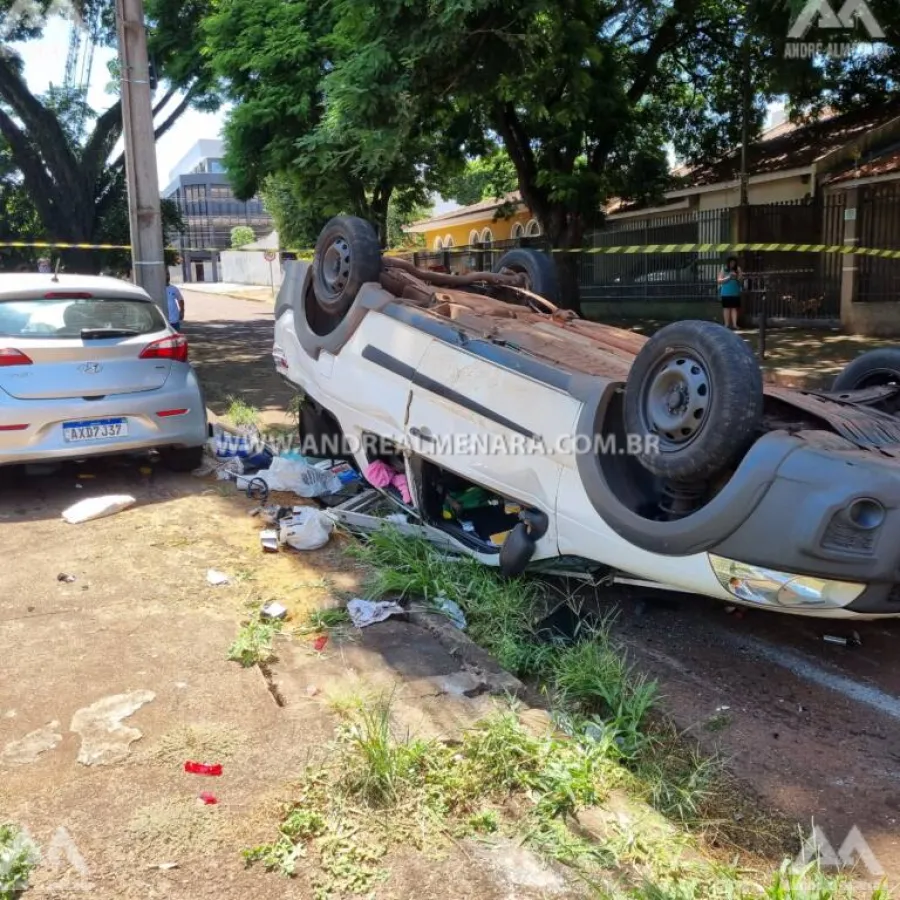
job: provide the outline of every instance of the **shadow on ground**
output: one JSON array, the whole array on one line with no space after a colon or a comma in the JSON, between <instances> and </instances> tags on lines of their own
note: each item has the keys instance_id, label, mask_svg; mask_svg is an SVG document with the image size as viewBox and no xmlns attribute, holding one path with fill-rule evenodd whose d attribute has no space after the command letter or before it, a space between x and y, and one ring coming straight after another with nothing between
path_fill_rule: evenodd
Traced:
<instances>
[{"instance_id":1,"label":"shadow on ground","mask_svg":"<svg viewBox=\"0 0 900 900\"><path fill-rule=\"evenodd\" d=\"M260 317L243 320L216 320L186 323L183 329L191 345L191 359L198 373L204 388L208 407L219 417L227 412L230 397L235 396L264 413L283 413L289 406L294 391L277 375L272 361L273 325L271 313L265 315L261 312Z\"/></svg>"}]
</instances>

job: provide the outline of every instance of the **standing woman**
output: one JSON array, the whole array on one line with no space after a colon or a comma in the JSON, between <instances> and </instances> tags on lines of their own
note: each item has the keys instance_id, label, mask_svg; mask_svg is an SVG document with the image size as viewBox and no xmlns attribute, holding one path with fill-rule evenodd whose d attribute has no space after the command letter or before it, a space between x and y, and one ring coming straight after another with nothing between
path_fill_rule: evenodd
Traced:
<instances>
[{"instance_id":1,"label":"standing woman","mask_svg":"<svg viewBox=\"0 0 900 900\"><path fill-rule=\"evenodd\" d=\"M743 274L738 264L736 256L730 256L727 260L725 266L720 272L718 278L719 291L723 312L724 323L726 327L736 330L738 326L738 318L741 306L742 284Z\"/></svg>"}]
</instances>

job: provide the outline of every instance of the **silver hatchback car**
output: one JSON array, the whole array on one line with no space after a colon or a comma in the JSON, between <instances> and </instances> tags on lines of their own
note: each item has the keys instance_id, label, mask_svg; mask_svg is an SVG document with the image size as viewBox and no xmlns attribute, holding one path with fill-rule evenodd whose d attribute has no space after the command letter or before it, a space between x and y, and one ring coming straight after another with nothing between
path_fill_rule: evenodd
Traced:
<instances>
[{"instance_id":1,"label":"silver hatchback car","mask_svg":"<svg viewBox=\"0 0 900 900\"><path fill-rule=\"evenodd\" d=\"M188 339L173 329L146 292L132 284L112 278L75 275L0 274L0 464L15 464L157 449L170 468L186 472L200 465L208 432L206 407L199 382L188 360Z\"/></svg>"}]
</instances>

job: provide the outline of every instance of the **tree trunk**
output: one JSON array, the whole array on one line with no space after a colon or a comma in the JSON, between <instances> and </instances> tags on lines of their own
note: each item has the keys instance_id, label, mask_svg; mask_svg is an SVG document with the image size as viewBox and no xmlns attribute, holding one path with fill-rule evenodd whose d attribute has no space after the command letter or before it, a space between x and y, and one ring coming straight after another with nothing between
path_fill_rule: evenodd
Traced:
<instances>
[{"instance_id":1,"label":"tree trunk","mask_svg":"<svg viewBox=\"0 0 900 900\"><path fill-rule=\"evenodd\" d=\"M540 222L552 249L560 251L576 251L581 248L583 239L583 225L579 217L568 214L561 204L553 204L545 221ZM559 252L553 254L556 265L560 291L559 306L582 315L579 280L579 252Z\"/></svg>"}]
</instances>

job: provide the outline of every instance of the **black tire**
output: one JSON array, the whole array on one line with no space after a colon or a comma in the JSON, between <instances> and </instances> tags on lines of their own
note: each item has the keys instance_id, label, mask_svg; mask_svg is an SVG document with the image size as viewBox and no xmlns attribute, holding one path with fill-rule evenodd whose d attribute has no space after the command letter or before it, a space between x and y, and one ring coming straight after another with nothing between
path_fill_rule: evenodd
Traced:
<instances>
[{"instance_id":1,"label":"black tire","mask_svg":"<svg viewBox=\"0 0 900 900\"><path fill-rule=\"evenodd\" d=\"M542 252L524 248L517 248L504 253L494 268L494 272L498 273L505 269L526 275L528 282L526 289L540 296L554 304L558 304L559 296L559 287L555 263L549 255Z\"/></svg>"},{"instance_id":2,"label":"black tire","mask_svg":"<svg viewBox=\"0 0 900 900\"><path fill-rule=\"evenodd\" d=\"M165 466L175 472L192 472L201 466L204 456L204 446L199 447L177 448L166 448L160 451L160 456Z\"/></svg>"},{"instance_id":3,"label":"black tire","mask_svg":"<svg viewBox=\"0 0 900 900\"><path fill-rule=\"evenodd\" d=\"M900 385L900 349L886 348L866 352L850 363L844 369L835 379L832 386L832 392L849 391L872 387L885 386L893 384Z\"/></svg>"},{"instance_id":4,"label":"black tire","mask_svg":"<svg viewBox=\"0 0 900 900\"><path fill-rule=\"evenodd\" d=\"M657 476L676 481L704 481L720 473L739 459L755 439L761 426L763 411L763 385L761 371L749 346L737 335L716 323L689 320L665 326L646 343L635 359L628 377L624 398L624 414L626 433L641 437L638 457L643 466Z\"/></svg>"},{"instance_id":5,"label":"black tire","mask_svg":"<svg viewBox=\"0 0 900 900\"><path fill-rule=\"evenodd\" d=\"M301 405L299 428L300 449L303 455L314 458L348 458L342 432L336 419L326 410L308 400Z\"/></svg>"},{"instance_id":6,"label":"black tire","mask_svg":"<svg viewBox=\"0 0 900 900\"><path fill-rule=\"evenodd\" d=\"M315 298L321 310L330 317L342 318L350 307L363 283L378 282L381 270L381 250L377 234L371 224L357 217L336 217L329 221L323 229L317 241L312 266L312 283Z\"/></svg>"}]
</instances>

